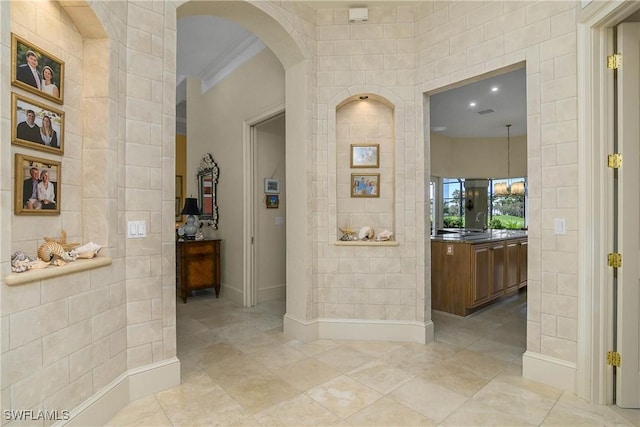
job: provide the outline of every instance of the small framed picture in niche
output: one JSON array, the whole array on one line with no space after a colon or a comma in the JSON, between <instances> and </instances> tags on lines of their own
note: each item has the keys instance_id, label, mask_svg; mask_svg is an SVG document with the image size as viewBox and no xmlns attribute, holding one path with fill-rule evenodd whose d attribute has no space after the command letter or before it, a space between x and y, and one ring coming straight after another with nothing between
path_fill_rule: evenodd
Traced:
<instances>
[{"instance_id":1,"label":"small framed picture in niche","mask_svg":"<svg viewBox=\"0 0 640 427\"><path fill-rule=\"evenodd\" d=\"M350 159L352 168L379 168L379 144L352 144L351 147Z\"/></svg>"},{"instance_id":2,"label":"small framed picture in niche","mask_svg":"<svg viewBox=\"0 0 640 427\"><path fill-rule=\"evenodd\" d=\"M351 197L362 197L375 198L380 196L380 174L376 173L370 174L351 174Z\"/></svg>"},{"instance_id":3,"label":"small framed picture in niche","mask_svg":"<svg viewBox=\"0 0 640 427\"><path fill-rule=\"evenodd\" d=\"M280 192L280 184L278 179L266 178L264 181L265 186L264 191L267 194L279 194Z\"/></svg>"},{"instance_id":4,"label":"small framed picture in niche","mask_svg":"<svg viewBox=\"0 0 640 427\"><path fill-rule=\"evenodd\" d=\"M59 104L63 104L64 74L64 62L53 55L34 45L16 34L12 34L12 81L12 85L19 87L30 92L48 99Z\"/></svg>"},{"instance_id":5,"label":"small framed picture in niche","mask_svg":"<svg viewBox=\"0 0 640 427\"><path fill-rule=\"evenodd\" d=\"M61 184L61 163L56 161L28 156L21 154L15 154L15 195L14 214L19 215L56 215L60 214Z\"/></svg>"}]
</instances>

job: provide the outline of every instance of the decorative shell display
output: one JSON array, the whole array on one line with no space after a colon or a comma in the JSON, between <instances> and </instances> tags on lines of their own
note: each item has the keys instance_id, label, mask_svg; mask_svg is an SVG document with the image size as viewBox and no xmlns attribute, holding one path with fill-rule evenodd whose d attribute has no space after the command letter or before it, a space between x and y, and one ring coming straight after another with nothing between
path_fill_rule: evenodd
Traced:
<instances>
[{"instance_id":1,"label":"decorative shell display","mask_svg":"<svg viewBox=\"0 0 640 427\"><path fill-rule=\"evenodd\" d=\"M372 227L369 226L365 226L360 229L358 236L359 240L370 240L374 238L375 234L375 233Z\"/></svg>"},{"instance_id":2,"label":"decorative shell display","mask_svg":"<svg viewBox=\"0 0 640 427\"><path fill-rule=\"evenodd\" d=\"M73 252L66 252L61 244L53 241L47 241L40 246L38 250L38 258L46 262L52 261L55 258L59 258L65 261L74 261L78 255Z\"/></svg>"}]
</instances>

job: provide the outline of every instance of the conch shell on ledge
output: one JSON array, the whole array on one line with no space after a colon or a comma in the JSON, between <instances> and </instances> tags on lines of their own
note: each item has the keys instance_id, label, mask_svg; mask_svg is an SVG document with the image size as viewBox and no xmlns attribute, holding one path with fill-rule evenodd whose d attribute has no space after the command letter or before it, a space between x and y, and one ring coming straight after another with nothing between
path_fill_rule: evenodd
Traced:
<instances>
[{"instance_id":1,"label":"conch shell on ledge","mask_svg":"<svg viewBox=\"0 0 640 427\"><path fill-rule=\"evenodd\" d=\"M358 239L361 240L371 240L375 237L375 233L372 227L368 226L363 226L360 230L358 234Z\"/></svg>"},{"instance_id":2,"label":"conch shell on ledge","mask_svg":"<svg viewBox=\"0 0 640 427\"><path fill-rule=\"evenodd\" d=\"M47 241L39 247L38 252L38 258L46 262L50 262L56 258L59 258L65 261L74 261L78 255L74 251L66 252L61 244L53 241Z\"/></svg>"}]
</instances>

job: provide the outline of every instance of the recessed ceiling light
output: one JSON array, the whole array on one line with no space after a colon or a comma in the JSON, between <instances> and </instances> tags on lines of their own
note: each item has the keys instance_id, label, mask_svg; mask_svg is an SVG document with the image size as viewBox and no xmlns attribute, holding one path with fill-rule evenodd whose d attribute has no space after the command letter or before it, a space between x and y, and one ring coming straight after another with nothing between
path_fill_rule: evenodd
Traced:
<instances>
[{"instance_id":1,"label":"recessed ceiling light","mask_svg":"<svg viewBox=\"0 0 640 427\"><path fill-rule=\"evenodd\" d=\"M435 132L441 132L447 130L447 126L436 126L431 128L431 130Z\"/></svg>"},{"instance_id":2,"label":"recessed ceiling light","mask_svg":"<svg viewBox=\"0 0 640 427\"><path fill-rule=\"evenodd\" d=\"M476 102L475 101L471 101L469 104L470 107L474 107L476 106Z\"/></svg>"},{"instance_id":3,"label":"recessed ceiling light","mask_svg":"<svg viewBox=\"0 0 640 427\"><path fill-rule=\"evenodd\" d=\"M497 92L499 89L499 88L494 86L494 87L491 88L492 93L493 92Z\"/></svg>"}]
</instances>

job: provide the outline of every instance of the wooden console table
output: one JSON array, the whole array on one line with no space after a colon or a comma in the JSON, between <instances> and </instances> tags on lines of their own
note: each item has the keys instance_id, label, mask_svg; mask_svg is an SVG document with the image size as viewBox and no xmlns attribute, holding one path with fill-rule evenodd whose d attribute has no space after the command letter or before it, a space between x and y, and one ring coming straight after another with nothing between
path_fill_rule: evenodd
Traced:
<instances>
[{"instance_id":1,"label":"wooden console table","mask_svg":"<svg viewBox=\"0 0 640 427\"><path fill-rule=\"evenodd\" d=\"M220 244L221 240L204 240L198 241L192 240L190 241L180 241L176 242L176 271L177 287L181 292L183 302L186 303L188 293L193 290L215 287L216 298L218 298L220 290Z\"/></svg>"}]
</instances>

